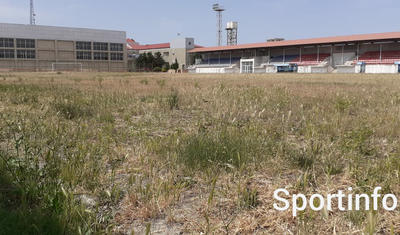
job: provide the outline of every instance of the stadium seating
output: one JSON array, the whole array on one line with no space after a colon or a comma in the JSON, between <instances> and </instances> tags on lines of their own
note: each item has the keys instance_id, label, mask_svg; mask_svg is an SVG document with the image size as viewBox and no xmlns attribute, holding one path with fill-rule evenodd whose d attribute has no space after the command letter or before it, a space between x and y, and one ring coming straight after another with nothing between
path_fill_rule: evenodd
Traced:
<instances>
[{"instance_id":1,"label":"stadium seating","mask_svg":"<svg viewBox=\"0 0 400 235\"><path fill-rule=\"evenodd\" d=\"M382 57L381 59L380 51L371 51L365 53L360 56L358 62L363 62L367 64L392 64L398 61L400 61L400 51L382 51ZM358 61L353 61L356 62Z\"/></svg>"},{"instance_id":2,"label":"stadium seating","mask_svg":"<svg viewBox=\"0 0 400 235\"><path fill-rule=\"evenodd\" d=\"M271 57L270 63L274 64L278 64L283 62L286 63L292 63L294 64L307 66L308 65L318 65L329 57L330 57L330 54L324 53L320 54L312 54L302 55L300 61L300 56L298 55L287 55L284 57L283 55L279 56ZM206 64L215 65L219 65L234 64L240 61L240 57L232 57L232 59L228 58L214 58L206 59L202 60L201 65L208 65Z\"/></svg>"},{"instance_id":3,"label":"stadium seating","mask_svg":"<svg viewBox=\"0 0 400 235\"><path fill-rule=\"evenodd\" d=\"M325 60L329 57L330 57L330 54L324 53L320 54L312 54L302 55L301 58L299 57L292 61L290 62L295 63L298 65L315 65L319 64Z\"/></svg>"},{"instance_id":4,"label":"stadium seating","mask_svg":"<svg viewBox=\"0 0 400 235\"><path fill-rule=\"evenodd\" d=\"M231 59L229 58L213 58L202 60L201 64L232 64L236 63L240 61L240 58L238 57L232 57Z\"/></svg>"},{"instance_id":5,"label":"stadium seating","mask_svg":"<svg viewBox=\"0 0 400 235\"><path fill-rule=\"evenodd\" d=\"M302 54L301 59L299 55L289 55L285 56L285 63L294 63L298 65L318 65L330 56L330 54L323 53L321 54L313 54L303 55ZM283 56L277 56L271 58L271 63L279 63L283 62Z\"/></svg>"},{"instance_id":6,"label":"stadium seating","mask_svg":"<svg viewBox=\"0 0 400 235\"><path fill-rule=\"evenodd\" d=\"M291 63L291 62L299 57L298 55L286 55L284 59L284 57L283 54L282 56L278 56L272 57L271 58L270 62L273 63L282 63L284 61L286 63Z\"/></svg>"}]
</instances>

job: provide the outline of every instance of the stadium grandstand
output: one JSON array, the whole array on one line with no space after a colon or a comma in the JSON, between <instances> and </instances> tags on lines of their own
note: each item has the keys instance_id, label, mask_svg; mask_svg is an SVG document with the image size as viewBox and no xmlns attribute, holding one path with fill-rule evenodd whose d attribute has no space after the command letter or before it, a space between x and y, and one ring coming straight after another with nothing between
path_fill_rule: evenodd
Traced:
<instances>
[{"instance_id":1,"label":"stadium grandstand","mask_svg":"<svg viewBox=\"0 0 400 235\"><path fill-rule=\"evenodd\" d=\"M400 69L400 32L394 32L390 33L384 33L329 37L308 39L271 41L259 43L214 47L195 48L189 51L192 64L188 67L189 72L194 73L273 73L286 72L309 73L399 73Z\"/></svg>"}]
</instances>

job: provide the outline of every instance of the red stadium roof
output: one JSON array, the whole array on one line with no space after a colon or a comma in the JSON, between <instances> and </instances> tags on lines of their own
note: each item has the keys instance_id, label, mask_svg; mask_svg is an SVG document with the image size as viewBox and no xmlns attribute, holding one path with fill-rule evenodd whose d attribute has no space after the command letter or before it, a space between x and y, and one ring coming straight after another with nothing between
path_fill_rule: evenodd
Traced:
<instances>
[{"instance_id":1,"label":"red stadium roof","mask_svg":"<svg viewBox=\"0 0 400 235\"><path fill-rule=\"evenodd\" d=\"M165 43L153 44L141 45L133 40L134 39L127 39L127 49L130 50L142 50L159 49L170 48L170 43Z\"/></svg>"},{"instance_id":2,"label":"red stadium roof","mask_svg":"<svg viewBox=\"0 0 400 235\"><path fill-rule=\"evenodd\" d=\"M152 44L141 45L132 39L127 39L127 49L130 50L146 50L157 49L161 49L170 48L170 43L166 43ZM202 48L201 46L197 45L195 45L195 48Z\"/></svg>"},{"instance_id":3,"label":"red stadium roof","mask_svg":"<svg viewBox=\"0 0 400 235\"><path fill-rule=\"evenodd\" d=\"M189 51L190 53L201 52L225 51L229 50L250 49L258 48L279 47L291 46L308 45L324 44L341 43L351 42L366 41L389 40L397 39L400 40L400 32L393 32L391 33L385 33L367 34L346 36L342 36L328 37L309 39L289 40L280 41L272 42L267 42L247 44L229 46L211 47L196 48Z\"/></svg>"}]
</instances>

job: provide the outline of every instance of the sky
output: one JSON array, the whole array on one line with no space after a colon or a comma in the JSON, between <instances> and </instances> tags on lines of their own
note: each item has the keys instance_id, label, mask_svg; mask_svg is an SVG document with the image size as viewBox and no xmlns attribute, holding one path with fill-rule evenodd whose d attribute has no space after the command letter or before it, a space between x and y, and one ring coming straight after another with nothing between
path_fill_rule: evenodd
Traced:
<instances>
[{"instance_id":1,"label":"sky","mask_svg":"<svg viewBox=\"0 0 400 235\"><path fill-rule=\"evenodd\" d=\"M35 7L37 24L46 25L121 30L127 32L127 37L132 38L142 44L159 43L169 42L179 34L186 37L194 37L196 44L204 46L216 46L216 14L212 10L212 4L218 3L227 9L223 14L223 27L229 21L239 21L239 28L238 43L264 42L268 38L275 38L296 39L357 34L400 31L400 23L398 17L400 10L399 0L245 0L145 0L35 0ZM29 24L29 0L0 0L0 22ZM223 32L223 42L226 42L226 33Z\"/></svg>"}]
</instances>

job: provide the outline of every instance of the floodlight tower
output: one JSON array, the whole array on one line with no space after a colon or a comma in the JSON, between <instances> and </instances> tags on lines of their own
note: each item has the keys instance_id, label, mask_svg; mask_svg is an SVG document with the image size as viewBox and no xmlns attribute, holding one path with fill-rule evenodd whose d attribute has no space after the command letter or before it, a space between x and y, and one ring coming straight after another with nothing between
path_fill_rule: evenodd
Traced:
<instances>
[{"instance_id":1,"label":"floodlight tower","mask_svg":"<svg viewBox=\"0 0 400 235\"><path fill-rule=\"evenodd\" d=\"M222 12L226 10L221 6L218 4L213 4L213 9L217 14L217 45L220 46L221 46L222 42Z\"/></svg>"},{"instance_id":2,"label":"floodlight tower","mask_svg":"<svg viewBox=\"0 0 400 235\"><path fill-rule=\"evenodd\" d=\"M227 31L227 45L237 45L238 31L238 22L228 22L227 25L226 29Z\"/></svg>"},{"instance_id":3,"label":"floodlight tower","mask_svg":"<svg viewBox=\"0 0 400 235\"><path fill-rule=\"evenodd\" d=\"M36 23L35 17L36 15L34 12L34 5L33 0L30 0L30 23L31 25L35 25Z\"/></svg>"}]
</instances>

